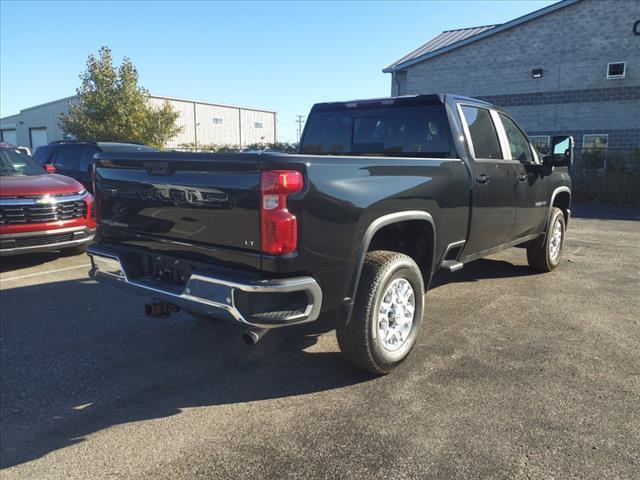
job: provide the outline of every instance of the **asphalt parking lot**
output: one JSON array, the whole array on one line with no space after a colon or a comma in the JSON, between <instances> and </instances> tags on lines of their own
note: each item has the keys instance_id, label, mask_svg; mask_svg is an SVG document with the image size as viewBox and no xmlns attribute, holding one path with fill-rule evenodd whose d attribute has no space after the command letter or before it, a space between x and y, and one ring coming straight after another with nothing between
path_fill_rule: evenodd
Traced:
<instances>
[{"instance_id":1,"label":"asphalt parking lot","mask_svg":"<svg viewBox=\"0 0 640 480\"><path fill-rule=\"evenodd\" d=\"M184 478L361 478L365 479L454 478L637 478L640 470L640 221L612 212L582 209L587 218L575 218L570 225L561 266L551 274L534 274L528 269L524 250L514 249L467 265L458 273L440 275L427 297L425 322L417 347L402 368L381 379L351 369L340 356L333 332L306 327L273 332L253 349L242 344L237 327L178 315L169 320L151 320L143 315L143 299L120 290L99 286L87 278L88 257L60 257L54 254L3 259L0 279L1 365L1 463L3 479Z\"/></svg>"}]
</instances>

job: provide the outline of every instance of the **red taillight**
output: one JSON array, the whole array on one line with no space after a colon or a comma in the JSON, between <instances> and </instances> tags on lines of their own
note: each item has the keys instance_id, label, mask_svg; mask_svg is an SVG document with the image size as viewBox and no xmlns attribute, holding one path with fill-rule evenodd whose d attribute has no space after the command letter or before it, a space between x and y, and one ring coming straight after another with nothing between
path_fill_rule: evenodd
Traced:
<instances>
[{"instance_id":1,"label":"red taillight","mask_svg":"<svg viewBox=\"0 0 640 480\"><path fill-rule=\"evenodd\" d=\"M287 197L291 194L298 192L303 188L303 179L301 173L297 171L282 170L262 171L261 179L261 249L263 253L278 255L293 253L297 248L297 218L287 210Z\"/></svg>"}]
</instances>

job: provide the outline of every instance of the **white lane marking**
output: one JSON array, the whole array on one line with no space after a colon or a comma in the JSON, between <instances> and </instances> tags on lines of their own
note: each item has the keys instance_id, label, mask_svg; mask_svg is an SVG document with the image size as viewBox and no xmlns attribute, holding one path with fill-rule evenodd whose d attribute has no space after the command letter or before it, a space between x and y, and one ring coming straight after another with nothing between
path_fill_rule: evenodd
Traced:
<instances>
[{"instance_id":1,"label":"white lane marking","mask_svg":"<svg viewBox=\"0 0 640 480\"><path fill-rule=\"evenodd\" d=\"M41 276L66 271L82 268L87 268L91 266L91 264L84 265L80 265L71 267L67 267L59 269L40 272L29 274L8 278L4 278L0 277L0 282L5 282L33 277L36 276Z\"/></svg>"}]
</instances>

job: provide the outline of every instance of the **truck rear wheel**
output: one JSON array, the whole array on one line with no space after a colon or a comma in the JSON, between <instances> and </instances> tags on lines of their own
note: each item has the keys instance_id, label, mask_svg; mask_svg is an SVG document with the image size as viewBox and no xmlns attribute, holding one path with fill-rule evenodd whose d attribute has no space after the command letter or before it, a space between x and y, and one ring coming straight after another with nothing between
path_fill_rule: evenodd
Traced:
<instances>
[{"instance_id":1,"label":"truck rear wheel","mask_svg":"<svg viewBox=\"0 0 640 480\"><path fill-rule=\"evenodd\" d=\"M553 206L547 232L543 243L537 242L527 248L527 258L529 266L533 269L543 272L548 272L556 268L560 261L561 256L564 243L565 229L565 219L562 210Z\"/></svg>"},{"instance_id":2,"label":"truck rear wheel","mask_svg":"<svg viewBox=\"0 0 640 480\"><path fill-rule=\"evenodd\" d=\"M381 375L387 374L407 357L415 344L422 321L424 284L420 270L412 258L400 253L389 251L373 251L366 255L353 312L348 322L337 329L337 340L344 357L352 364L358 368Z\"/></svg>"}]
</instances>

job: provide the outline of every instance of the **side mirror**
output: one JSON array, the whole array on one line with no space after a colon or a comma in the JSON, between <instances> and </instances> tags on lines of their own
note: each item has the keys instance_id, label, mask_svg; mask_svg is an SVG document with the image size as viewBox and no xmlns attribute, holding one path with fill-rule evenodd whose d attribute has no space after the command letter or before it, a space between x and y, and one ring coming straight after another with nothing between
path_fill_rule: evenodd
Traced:
<instances>
[{"instance_id":1,"label":"side mirror","mask_svg":"<svg viewBox=\"0 0 640 480\"><path fill-rule=\"evenodd\" d=\"M565 167L563 166L569 167L573 164L574 148L574 139L570 136L556 136L551 138L551 154L547 155L543 158L543 164L550 166Z\"/></svg>"},{"instance_id":2,"label":"side mirror","mask_svg":"<svg viewBox=\"0 0 640 480\"><path fill-rule=\"evenodd\" d=\"M44 167L45 171L50 174L56 172L56 168L54 165L50 164L45 164Z\"/></svg>"}]
</instances>

